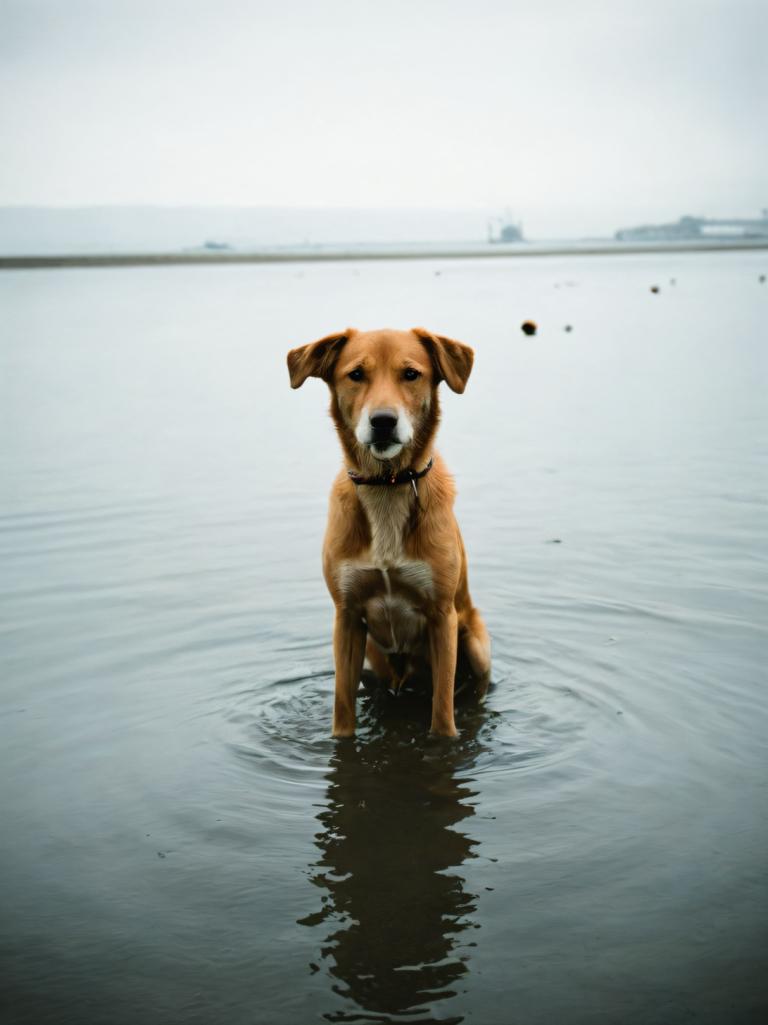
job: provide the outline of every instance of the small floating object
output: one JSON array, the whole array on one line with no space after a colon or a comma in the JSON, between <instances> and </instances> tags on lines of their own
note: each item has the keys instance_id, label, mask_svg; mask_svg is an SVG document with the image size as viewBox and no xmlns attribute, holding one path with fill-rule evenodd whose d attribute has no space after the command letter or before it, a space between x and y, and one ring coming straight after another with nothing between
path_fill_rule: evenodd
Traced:
<instances>
[{"instance_id":1,"label":"small floating object","mask_svg":"<svg viewBox=\"0 0 768 1025\"><path fill-rule=\"evenodd\" d=\"M650 287L650 291L655 294L657 294L661 291L658 285L654 285Z\"/></svg>"},{"instance_id":2,"label":"small floating object","mask_svg":"<svg viewBox=\"0 0 768 1025\"><path fill-rule=\"evenodd\" d=\"M573 330L572 325L568 324L567 323L564 327L564 331L566 332L570 332Z\"/></svg>"},{"instance_id":3,"label":"small floating object","mask_svg":"<svg viewBox=\"0 0 768 1025\"><path fill-rule=\"evenodd\" d=\"M521 328L522 332L529 336L535 335L537 331L537 324L531 320L527 320L522 323Z\"/></svg>"},{"instance_id":4,"label":"small floating object","mask_svg":"<svg viewBox=\"0 0 768 1025\"><path fill-rule=\"evenodd\" d=\"M760 283L765 283L766 281L766 276L765 274L761 274L758 279Z\"/></svg>"},{"instance_id":5,"label":"small floating object","mask_svg":"<svg viewBox=\"0 0 768 1025\"><path fill-rule=\"evenodd\" d=\"M676 278L672 277L674 278L670 278L670 285L675 286L676 284Z\"/></svg>"}]
</instances>

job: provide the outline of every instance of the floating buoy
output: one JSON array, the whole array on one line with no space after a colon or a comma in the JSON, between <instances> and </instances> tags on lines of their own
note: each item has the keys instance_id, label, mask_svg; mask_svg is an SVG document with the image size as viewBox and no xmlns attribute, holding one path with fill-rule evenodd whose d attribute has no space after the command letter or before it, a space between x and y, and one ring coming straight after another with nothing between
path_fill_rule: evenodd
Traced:
<instances>
[{"instance_id":1,"label":"floating buoy","mask_svg":"<svg viewBox=\"0 0 768 1025\"><path fill-rule=\"evenodd\" d=\"M521 326L523 333L529 336L535 335L537 331L537 326L535 322L528 320L523 322Z\"/></svg>"},{"instance_id":2,"label":"floating buoy","mask_svg":"<svg viewBox=\"0 0 768 1025\"><path fill-rule=\"evenodd\" d=\"M567 323L564 327L564 331L567 332L571 332L572 330L572 325L568 324Z\"/></svg>"},{"instance_id":3,"label":"floating buoy","mask_svg":"<svg viewBox=\"0 0 768 1025\"><path fill-rule=\"evenodd\" d=\"M654 285L650 287L650 291L655 294L658 294L660 290L659 286L655 285Z\"/></svg>"},{"instance_id":4,"label":"floating buoy","mask_svg":"<svg viewBox=\"0 0 768 1025\"><path fill-rule=\"evenodd\" d=\"M766 281L766 275L763 274L759 276L759 279L758 279L760 283L765 283Z\"/></svg>"}]
</instances>

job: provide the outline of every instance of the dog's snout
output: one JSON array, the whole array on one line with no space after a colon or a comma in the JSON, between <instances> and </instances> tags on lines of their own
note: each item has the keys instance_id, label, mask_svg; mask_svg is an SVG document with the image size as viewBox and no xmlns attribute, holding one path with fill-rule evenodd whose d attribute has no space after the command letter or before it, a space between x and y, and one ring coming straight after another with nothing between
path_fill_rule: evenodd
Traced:
<instances>
[{"instance_id":1,"label":"dog's snout","mask_svg":"<svg viewBox=\"0 0 768 1025\"><path fill-rule=\"evenodd\" d=\"M375 436L380 437L388 437L393 434L397 425L398 419L396 411L391 409L379 409L372 412L369 417L371 426Z\"/></svg>"}]
</instances>

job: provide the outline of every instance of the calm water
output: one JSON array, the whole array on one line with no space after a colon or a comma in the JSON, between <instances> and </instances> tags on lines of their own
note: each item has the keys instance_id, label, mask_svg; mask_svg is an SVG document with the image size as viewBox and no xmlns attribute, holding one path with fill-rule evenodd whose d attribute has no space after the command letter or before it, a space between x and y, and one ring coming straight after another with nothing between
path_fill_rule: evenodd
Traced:
<instances>
[{"instance_id":1,"label":"calm water","mask_svg":"<svg viewBox=\"0 0 768 1025\"><path fill-rule=\"evenodd\" d=\"M4 273L0 278L1 653L0 742L0 988L3 1023L143 1023L466 1022L478 1025L748 1023L766 1020L767 728L768 294L766 253L545 260ZM476 369L465 396L445 395L440 448L457 478L472 590L494 639L494 686L486 709L462 708L456 744L427 739L428 708L416 698L363 700L356 741L331 742L331 611L319 561L328 487L340 460L320 381L289 391L285 350L348 324L364 327L424 325L475 345ZM518 330L529 316L541 326L533 339Z\"/></svg>"}]
</instances>

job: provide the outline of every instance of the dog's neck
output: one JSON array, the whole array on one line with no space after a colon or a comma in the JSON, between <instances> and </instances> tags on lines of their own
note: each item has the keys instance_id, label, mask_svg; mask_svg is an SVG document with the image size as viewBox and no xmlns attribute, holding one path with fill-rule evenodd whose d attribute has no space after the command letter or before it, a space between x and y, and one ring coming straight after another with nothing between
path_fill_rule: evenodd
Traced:
<instances>
[{"instance_id":1,"label":"dog's neck","mask_svg":"<svg viewBox=\"0 0 768 1025\"><path fill-rule=\"evenodd\" d=\"M434 463L431 457L422 471L417 471L411 467L407 469L396 472L389 471L384 473L366 477L352 470L347 471L350 479L355 486L373 486L396 487L410 484L414 491L414 494L418 494L417 481L421 480L429 471Z\"/></svg>"},{"instance_id":2,"label":"dog's neck","mask_svg":"<svg viewBox=\"0 0 768 1025\"><path fill-rule=\"evenodd\" d=\"M411 526L415 508L416 498L411 487L364 487L356 489L357 497L368 521L371 537L370 556L374 565L384 569L394 568L404 561L405 538Z\"/></svg>"}]
</instances>

